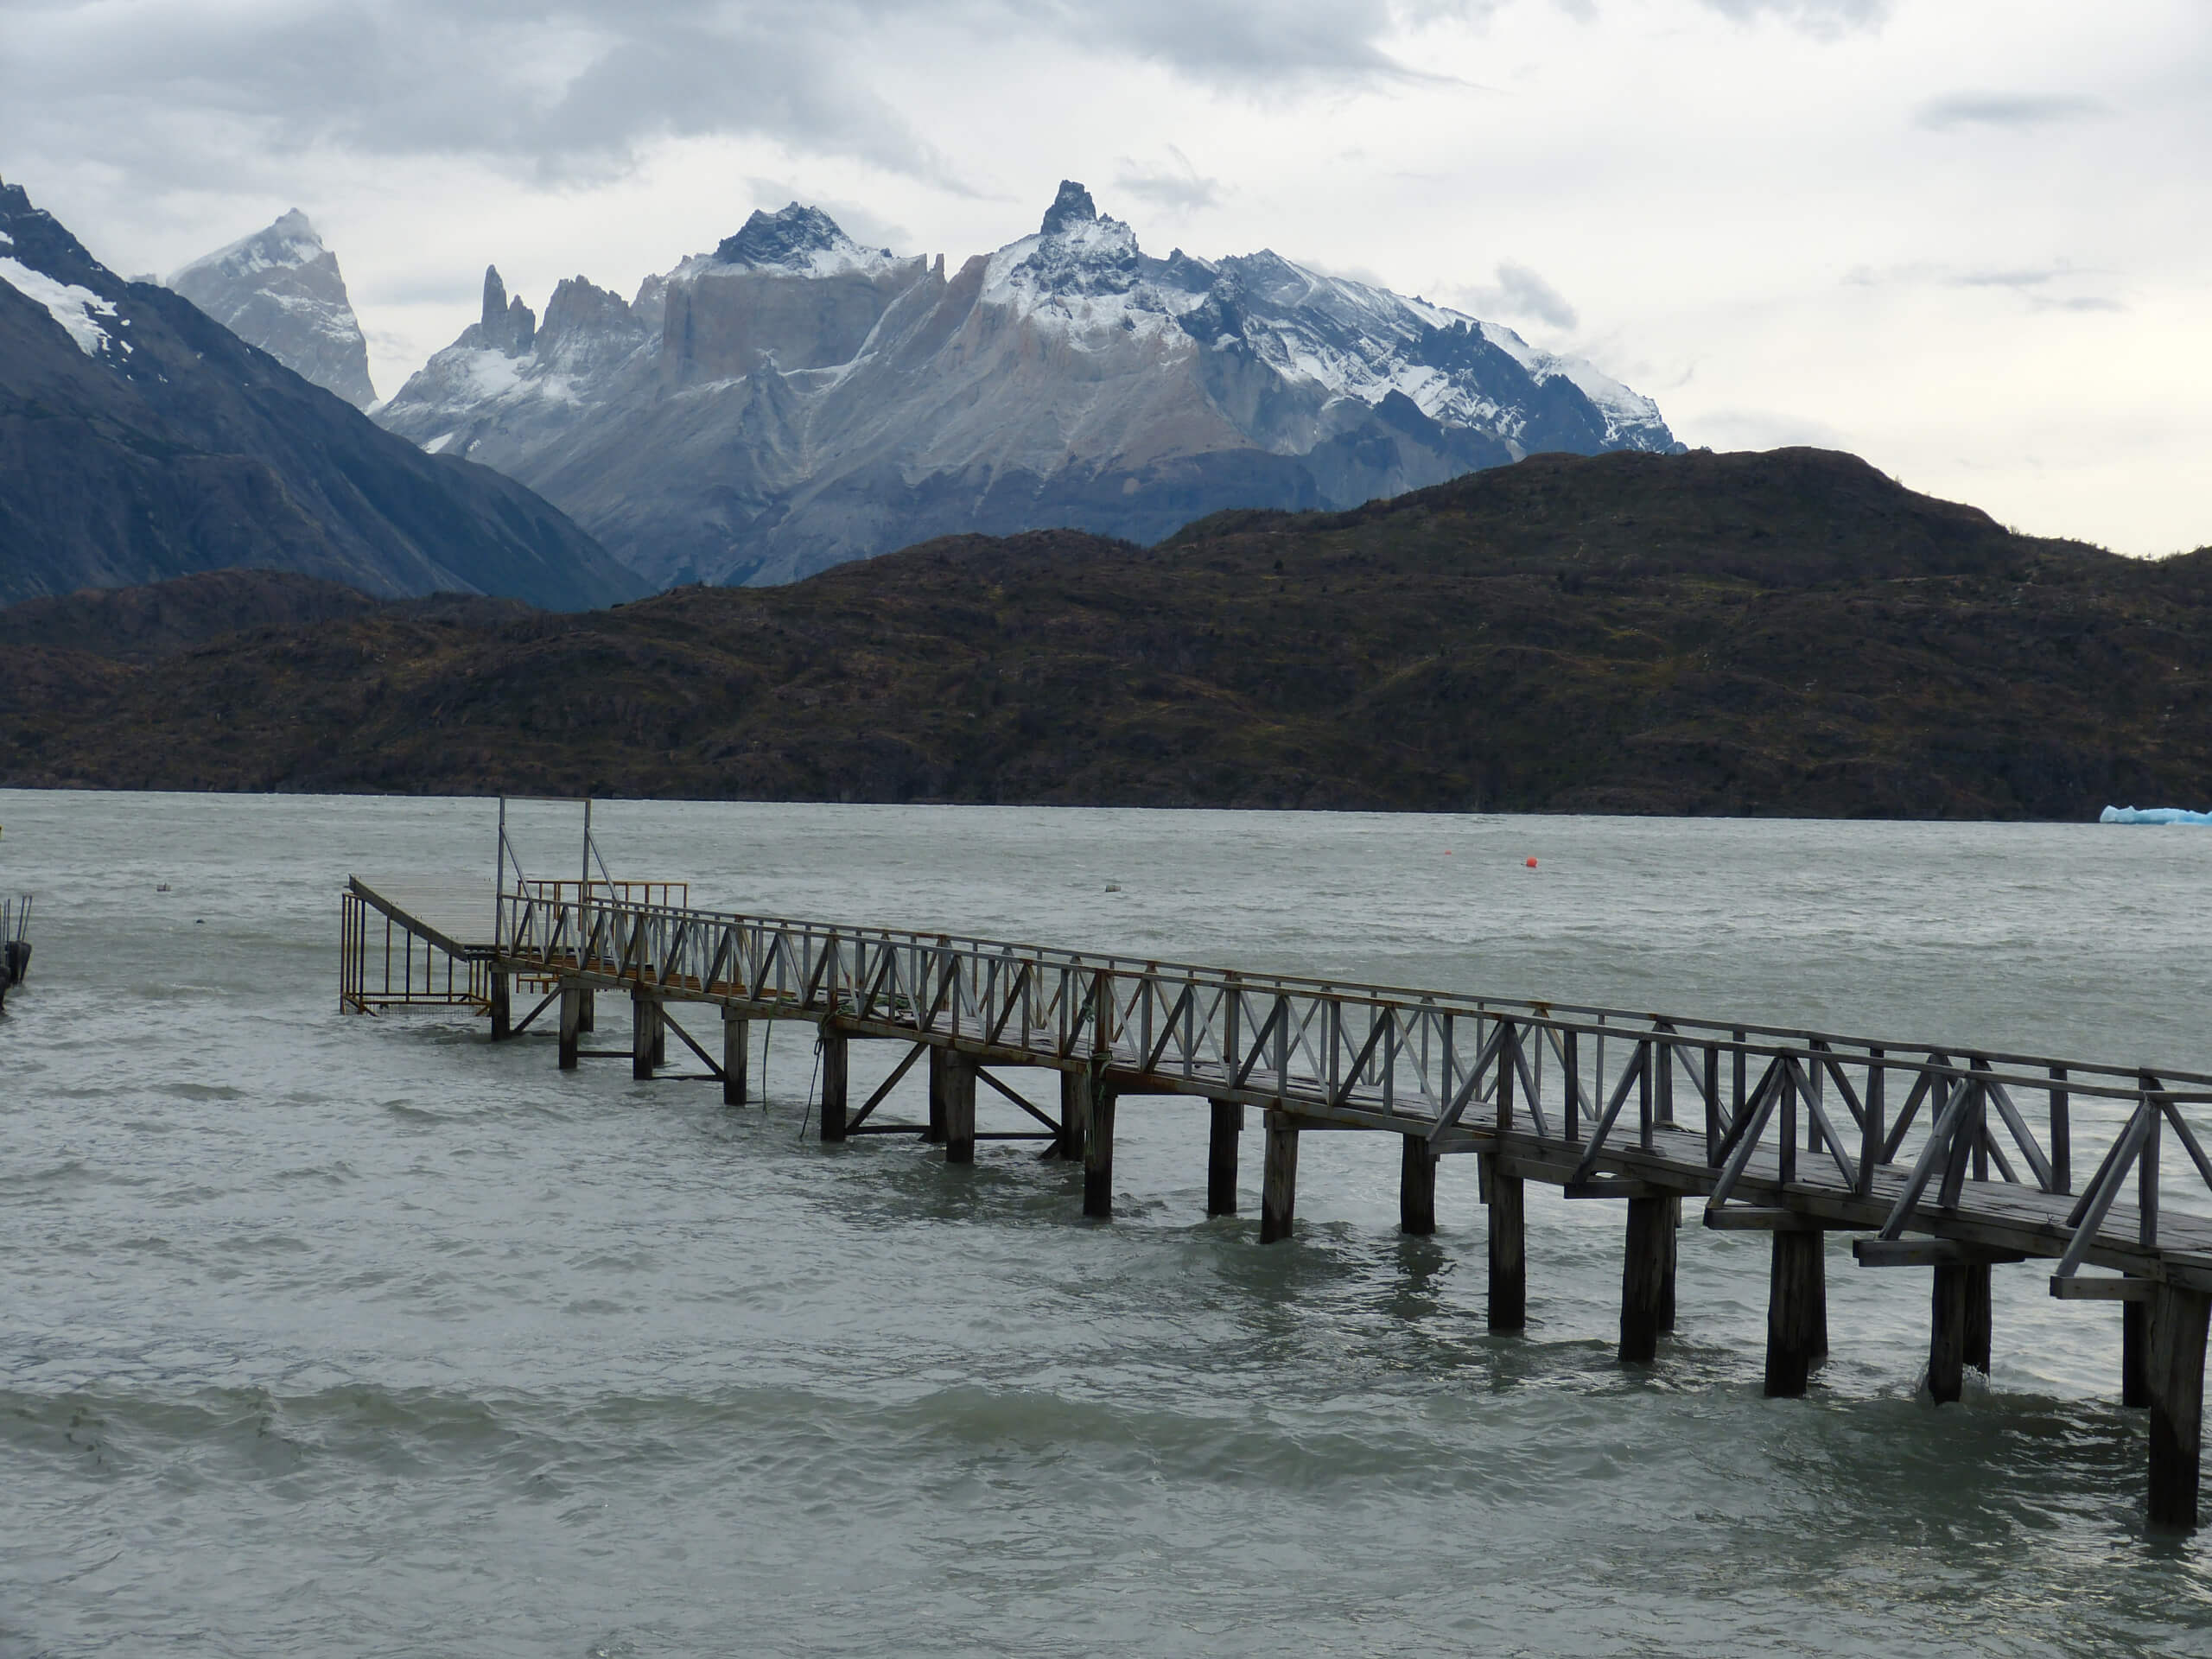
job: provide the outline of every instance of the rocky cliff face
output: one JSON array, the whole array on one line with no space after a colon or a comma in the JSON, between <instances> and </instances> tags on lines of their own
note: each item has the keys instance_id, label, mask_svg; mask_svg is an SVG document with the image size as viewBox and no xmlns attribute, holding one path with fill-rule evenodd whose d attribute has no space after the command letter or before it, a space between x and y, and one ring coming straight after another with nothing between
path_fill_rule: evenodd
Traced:
<instances>
[{"instance_id":1,"label":"rocky cliff face","mask_svg":"<svg viewBox=\"0 0 2212 1659\"><path fill-rule=\"evenodd\" d=\"M242 339L268 353L288 368L361 408L376 402L365 342L334 255L326 248L307 216L295 209L257 233L181 268L166 283Z\"/></svg>"},{"instance_id":2,"label":"rocky cliff face","mask_svg":"<svg viewBox=\"0 0 2212 1659\"><path fill-rule=\"evenodd\" d=\"M470 455L543 490L651 582L778 582L938 534L1067 525L1149 543L1225 506L1347 507L1539 452L1677 448L1655 404L1583 363L1536 352L1509 330L1371 286L1330 277L1268 252L1211 262L1176 251L1160 260L1069 181L1033 234L960 267L857 245L823 212L794 203L645 284L628 305L579 277L561 284L535 339L486 313L378 412L383 423L437 453Z\"/></svg>"},{"instance_id":3,"label":"rocky cliff face","mask_svg":"<svg viewBox=\"0 0 2212 1659\"><path fill-rule=\"evenodd\" d=\"M635 594L642 584L566 518L512 479L459 460L429 456L244 340L168 288L119 279L18 188L0 183L0 603L234 567L289 570L389 596L454 591L505 595L562 609L606 604Z\"/></svg>"}]
</instances>

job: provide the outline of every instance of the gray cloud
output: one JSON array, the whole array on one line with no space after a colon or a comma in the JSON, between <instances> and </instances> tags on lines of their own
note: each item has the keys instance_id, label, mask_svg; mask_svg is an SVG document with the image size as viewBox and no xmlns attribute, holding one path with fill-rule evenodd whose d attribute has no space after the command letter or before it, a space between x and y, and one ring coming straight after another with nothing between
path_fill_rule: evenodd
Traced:
<instances>
[{"instance_id":1,"label":"gray cloud","mask_svg":"<svg viewBox=\"0 0 2212 1659\"><path fill-rule=\"evenodd\" d=\"M1382 44L1402 21L1480 15L1491 0L308 0L287 7L224 7L178 0L120 8L65 3L11 12L0 141L18 154L89 155L150 180L184 181L243 156L276 159L326 148L373 156L467 155L552 180L618 176L656 139L716 134L770 137L804 154L841 156L967 194L945 157L868 84L860 43L887 29L919 24L951 46L1026 38L1158 63L1197 82L1245 89L1414 77ZM1134 186L1155 202L1173 200L1167 175ZM1193 175L1179 187L1185 203L1205 186Z\"/></svg>"},{"instance_id":2,"label":"gray cloud","mask_svg":"<svg viewBox=\"0 0 2212 1659\"><path fill-rule=\"evenodd\" d=\"M1959 92L1924 105L1915 117L1916 125L1937 131L1978 125L2024 129L2096 116L2106 112L2106 106L2096 99L2072 95Z\"/></svg>"},{"instance_id":3,"label":"gray cloud","mask_svg":"<svg viewBox=\"0 0 2212 1659\"><path fill-rule=\"evenodd\" d=\"M1166 168L1145 168L1131 158L1122 158L1123 171L1115 180L1116 188L1135 195L1156 208L1178 215L1217 205L1222 200L1223 188L1217 180L1200 175L1180 149L1170 144L1166 149L1173 165Z\"/></svg>"},{"instance_id":4,"label":"gray cloud","mask_svg":"<svg viewBox=\"0 0 2212 1659\"><path fill-rule=\"evenodd\" d=\"M1850 285L1872 288L1898 286L1932 286L1955 289L2007 290L2021 298L2031 311L2075 313L2120 312L2126 308L2121 302L2103 295L2051 293L2052 287L2080 287L2091 279L2108 278L2111 273L2064 264L1964 270L1924 263L1893 266L1882 270L1861 266L1847 272L1842 281Z\"/></svg>"},{"instance_id":5,"label":"gray cloud","mask_svg":"<svg viewBox=\"0 0 2212 1659\"><path fill-rule=\"evenodd\" d=\"M1890 13L1890 0L1702 0L1710 9L1744 22L1763 16L1774 16L1812 33L1826 35L1839 35L1851 29L1878 28Z\"/></svg>"},{"instance_id":6,"label":"gray cloud","mask_svg":"<svg viewBox=\"0 0 2212 1659\"><path fill-rule=\"evenodd\" d=\"M1381 43L1398 25L1480 20L1496 9L1497 0L1120 0L1103 5L1090 0L979 0L982 8L1009 12L1054 35L1165 65L1193 79L1230 86L1275 88L1283 84L1430 79L1426 72L1390 57Z\"/></svg>"},{"instance_id":7,"label":"gray cloud","mask_svg":"<svg viewBox=\"0 0 2212 1659\"><path fill-rule=\"evenodd\" d=\"M1566 298L1538 273L1524 266L1508 262L1497 266L1496 285L1476 289L1471 296L1475 310L1503 319L1532 319L1559 329L1570 330L1579 326L1578 314Z\"/></svg>"},{"instance_id":8,"label":"gray cloud","mask_svg":"<svg viewBox=\"0 0 2212 1659\"><path fill-rule=\"evenodd\" d=\"M2016 270L1968 272L1949 278L1950 285L1963 287L1999 287L2017 289L2043 286L2063 273L2058 268L2027 268Z\"/></svg>"}]
</instances>

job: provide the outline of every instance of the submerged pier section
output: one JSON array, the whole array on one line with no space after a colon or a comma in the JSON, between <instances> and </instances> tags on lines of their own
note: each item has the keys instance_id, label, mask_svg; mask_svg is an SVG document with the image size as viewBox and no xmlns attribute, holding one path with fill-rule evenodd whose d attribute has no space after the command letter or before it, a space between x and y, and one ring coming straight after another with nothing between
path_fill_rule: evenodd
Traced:
<instances>
[{"instance_id":1,"label":"submerged pier section","mask_svg":"<svg viewBox=\"0 0 2212 1659\"><path fill-rule=\"evenodd\" d=\"M27 981L32 951L29 932L34 895L24 893L0 899L0 1009L3 1011L10 991Z\"/></svg>"},{"instance_id":2,"label":"submerged pier section","mask_svg":"<svg viewBox=\"0 0 2212 1659\"><path fill-rule=\"evenodd\" d=\"M2148 1519L2157 1529L2197 1525L2204 1361L2212 1300L2212 1168L2193 1122L2212 1102L2212 1076L1609 1009L1257 974L938 934L834 925L692 908L683 885L594 878L591 842L578 880L538 880L512 868L503 830L497 892L356 879L346 893L342 1007L355 1013L439 1003L488 1014L495 1040L557 1019L559 1065L625 1058L640 1079L663 1073L672 1034L734 1105L746 1101L751 1020L806 1021L819 1041L818 1135L830 1143L882 1133L917 1135L964 1164L985 1138L1025 1139L1083 1166L1083 1214L1111 1217L1116 1102L1128 1095L1185 1097L1208 1112L1207 1213L1234 1213L1245 1128L1261 1130L1262 1244L1292 1236L1301 1135L1357 1130L1400 1137L1402 1229L1433 1231L1438 1160L1474 1154L1487 1218L1490 1328L1520 1331L1527 1306L1523 1190L1532 1179L1624 1210L1619 1358L1647 1364L1675 1321L1676 1233L1690 1198L1707 1227L1771 1235L1765 1392L1799 1395L1829 1351L1823 1234L1850 1231L1859 1267L1926 1273L1931 1293L1927 1386L1938 1404L1960 1398L1964 1370L1990 1364L1992 1268L2041 1261L2056 1298L2122 1304L2121 1403L2149 1408ZM850 1088L849 1046L867 1040L905 1047L883 1084L858 1101ZM629 1048L587 1049L602 993L631 1003ZM1035 1127L985 1135L976 1128L979 1087L1014 1103ZM926 1091L924 1121L893 1124L876 1116L910 1073ZM1057 1071L1058 1100L1034 1103L995 1074L1010 1067ZM719 1015L703 1042L676 1011Z\"/></svg>"}]
</instances>

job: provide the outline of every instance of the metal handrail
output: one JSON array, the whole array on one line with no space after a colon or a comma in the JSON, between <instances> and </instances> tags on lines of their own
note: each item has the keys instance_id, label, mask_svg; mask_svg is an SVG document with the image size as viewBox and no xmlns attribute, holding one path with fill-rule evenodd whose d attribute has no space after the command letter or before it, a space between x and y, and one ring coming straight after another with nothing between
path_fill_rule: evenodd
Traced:
<instances>
[{"instance_id":1,"label":"metal handrail","mask_svg":"<svg viewBox=\"0 0 2212 1659\"><path fill-rule=\"evenodd\" d=\"M1967 1179L2073 1197L2072 1154L2078 1096L2126 1103L2131 1109L2063 1224L2072 1243L2060 1272L2070 1274L2094 1241L2128 1171L2151 1168L2137 1224L2141 1244L2158 1243L2157 1147L2170 1130L2210 1192L2212 1166L2181 1108L2212 1103L2212 1077L1931 1044L1916 1044L1643 1012L1221 969L904 930L836 926L567 893L562 884L527 883L499 896L499 948L512 959L551 962L862 1025L976 1040L1063 1065L1104 1065L1163 1084L1307 1111L1380 1119L1439 1142L1455 1130L1514 1128L1516 1108L1541 1140L1571 1147L1586 1176L1627 1120L1644 1151L1661 1133L1688 1134L1673 1112L1677 1091L1703 1105L1704 1155L1715 1202L1726 1202L1762 1147L1774 1154L1780 1182L1811 1181L1867 1202L1905 1169L1882 1231L1893 1238L1928 1208L1955 1211ZM2044 1095L2049 1127L2039 1137L2013 1096ZM1894 1117L1887 1110L1891 1083L1906 1090Z\"/></svg>"}]
</instances>

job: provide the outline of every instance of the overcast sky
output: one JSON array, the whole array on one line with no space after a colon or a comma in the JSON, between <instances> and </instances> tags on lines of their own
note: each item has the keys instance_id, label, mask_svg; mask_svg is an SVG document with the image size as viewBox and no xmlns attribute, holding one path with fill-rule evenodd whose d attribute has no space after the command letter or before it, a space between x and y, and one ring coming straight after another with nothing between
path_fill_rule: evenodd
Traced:
<instances>
[{"instance_id":1,"label":"overcast sky","mask_svg":"<svg viewBox=\"0 0 2212 1659\"><path fill-rule=\"evenodd\" d=\"M1914 487L1975 503L2017 527L2152 554L2212 543L2212 9L2196 0L582 0L558 7L505 0L0 0L0 176L23 185L123 272L167 271L299 206L340 255L386 394L474 315L485 263L536 307L570 273L623 290L734 231L753 207L818 201L862 239L958 260L1032 231L1061 176L1078 178L1155 253L1277 251L1503 321L1541 346L1579 352L1654 397L1685 442L1726 449L1808 442L1851 448Z\"/></svg>"}]
</instances>

